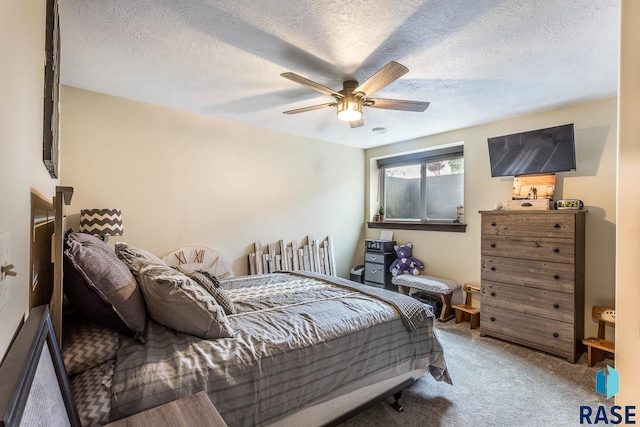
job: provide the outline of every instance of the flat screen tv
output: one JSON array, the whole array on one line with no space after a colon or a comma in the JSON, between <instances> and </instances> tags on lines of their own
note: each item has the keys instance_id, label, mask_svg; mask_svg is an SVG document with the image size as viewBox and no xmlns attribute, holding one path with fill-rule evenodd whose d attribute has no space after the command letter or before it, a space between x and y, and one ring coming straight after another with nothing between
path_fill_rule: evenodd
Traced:
<instances>
[{"instance_id":1,"label":"flat screen tv","mask_svg":"<svg viewBox=\"0 0 640 427\"><path fill-rule=\"evenodd\" d=\"M534 174L546 174L576 170L574 135L573 124L559 126L509 135L488 138L489 155L492 177L525 175Z\"/></svg>"}]
</instances>

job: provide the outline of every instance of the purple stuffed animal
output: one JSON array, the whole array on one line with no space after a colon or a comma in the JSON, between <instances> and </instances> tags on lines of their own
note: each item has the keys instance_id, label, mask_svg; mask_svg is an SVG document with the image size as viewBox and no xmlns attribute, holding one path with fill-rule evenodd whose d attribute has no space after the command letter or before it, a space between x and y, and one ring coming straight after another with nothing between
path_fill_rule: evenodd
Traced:
<instances>
[{"instance_id":1,"label":"purple stuffed animal","mask_svg":"<svg viewBox=\"0 0 640 427\"><path fill-rule=\"evenodd\" d=\"M411 242L401 246L396 245L394 248L398 257L391 265L389 269L394 277L403 274L408 274L419 275L420 271L419 270L424 268L424 264L420 261L412 257L412 244Z\"/></svg>"}]
</instances>

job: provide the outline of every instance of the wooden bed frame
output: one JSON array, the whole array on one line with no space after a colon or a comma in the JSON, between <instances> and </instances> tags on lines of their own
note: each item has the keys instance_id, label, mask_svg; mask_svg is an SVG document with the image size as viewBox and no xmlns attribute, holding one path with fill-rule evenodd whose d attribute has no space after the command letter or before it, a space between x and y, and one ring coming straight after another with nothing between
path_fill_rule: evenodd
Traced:
<instances>
[{"instance_id":1,"label":"wooden bed frame","mask_svg":"<svg viewBox=\"0 0 640 427\"><path fill-rule=\"evenodd\" d=\"M38 195L32 195L32 274L30 300L32 306L49 303L51 321L60 349L62 346L63 267L64 236L66 229L66 206L70 204L73 194L73 187L57 186L54 201L50 203ZM378 395L357 406L347 413L332 421L329 425L337 425L379 402L393 396L395 401L390 405L399 411L404 411L399 402L403 389L412 385L416 380L409 379ZM53 269L50 262L53 258Z\"/></svg>"},{"instance_id":2,"label":"wooden bed frame","mask_svg":"<svg viewBox=\"0 0 640 427\"><path fill-rule=\"evenodd\" d=\"M31 282L29 299L31 308L45 304L50 304L50 311L51 319L57 340L60 347L62 340L63 269L64 234L66 230L66 206L70 204L73 193L73 187L57 186L55 195L52 203L48 201L38 194L32 192L31 227Z\"/></svg>"}]
</instances>

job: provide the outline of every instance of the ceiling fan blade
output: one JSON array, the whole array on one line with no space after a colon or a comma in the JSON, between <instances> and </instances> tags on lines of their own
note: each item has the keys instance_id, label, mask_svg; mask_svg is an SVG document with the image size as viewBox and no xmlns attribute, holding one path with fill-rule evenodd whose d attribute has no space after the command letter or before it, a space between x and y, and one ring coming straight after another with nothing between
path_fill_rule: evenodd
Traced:
<instances>
[{"instance_id":1,"label":"ceiling fan blade","mask_svg":"<svg viewBox=\"0 0 640 427\"><path fill-rule=\"evenodd\" d=\"M408 68L394 61L391 61L354 90L353 93L362 92L368 97L372 95L378 91L391 83L409 71Z\"/></svg>"},{"instance_id":2,"label":"ceiling fan blade","mask_svg":"<svg viewBox=\"0 0 640 427\"><path fill-rule=\"evenodd\" d=\"M335 106L335 102L330 102L332 103L328 103L317 105L306 107L301 108L292 110L285 111L282 113L287 114L296 114L319 109L326 107L330 107Z\"/></svg>"},{"instance_id":3,"label":"ceiling fan blade","mask_svg":"<svg viewBox=\"0 0 640 427\"><path fill-rule=\"evenodd\" d=\"M369 107L376 108L394 110L410 111L417 112L421 112L425 111L430 104L429 102L411 101L407 100L385 99L373 98L368 98L367 102L371 101L375 102Z\"/></svg>"},{"instance_id":4,"label":"ceiling fan blade","mask_svg":"<svg viewBox=\"0 0 640 427\"><path fill-rule=\"evenodd\" d=\"M281 76L290 80L297 83L312 89L324 94L335 96L339 98L343 98L343 95L331 89L312 81L294 73L290 72L286 72L281 74Z\"/></svg>"},{"instance_id":5,"label":"ceiling fan blade","mask_svg":"<svg viewBox=\"0 0 640 427\"><path fill-rule=\"evenodd\" d=\"M364 126L364 120L362 116L359 120L349 122L350 128L355 128L359 127Z\"/></svg>"}]
</instances>

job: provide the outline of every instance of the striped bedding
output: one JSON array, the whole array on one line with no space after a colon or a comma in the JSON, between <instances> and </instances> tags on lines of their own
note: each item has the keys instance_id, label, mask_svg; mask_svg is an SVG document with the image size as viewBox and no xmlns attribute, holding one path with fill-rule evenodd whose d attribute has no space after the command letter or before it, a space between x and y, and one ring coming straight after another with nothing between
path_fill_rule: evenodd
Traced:
<instances>
[{"instance_id":1,"label":"striped bedding","mask_svg":"<svg viewBox=\"0 0 640 427\"><path fill-rule=\"evenodd\" d=\"M239 277L222 282L239 313L228 316L236 337L213 340L204 340L174 331L149 319L147 326L145 345L131 339L123 339L118 354L112 383L111 421L115 420L199 391L205 391L229 426L255 426L266 425L322 400L325 396L345 388L363 378L392 369L402 363L410 363L412 369L427 369L436 379L450 382L441 347L432 330L432 317L427 316L410 332L398 310L397 293L390 296L397 302L393 305L360 292L368 289L364 285L332 284L327 276L308 277L283 274Z\"/></svg>"}]
</instances>

